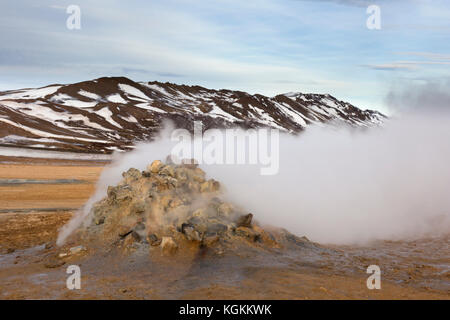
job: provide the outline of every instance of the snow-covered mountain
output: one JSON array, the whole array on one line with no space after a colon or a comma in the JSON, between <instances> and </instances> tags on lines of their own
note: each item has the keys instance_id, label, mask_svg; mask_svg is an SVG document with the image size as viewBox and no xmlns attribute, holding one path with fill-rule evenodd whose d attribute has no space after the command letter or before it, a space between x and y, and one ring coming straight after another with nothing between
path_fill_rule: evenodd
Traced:
<instances>
[{"instance_id":1,"label":"snow-covered mountain","mask_svg":"<svg viewBox=\"0 0 450 320\"><path fill-rule=\"evenodd\" d=\"M190 86L156 82L136 82L124 77L107 77L94 80L64 85L53 85L36 89L25 89L0 92L0 145L72 151L110 153L115 150L127 150L137 141L149 140L160 130L163 119L170 119L179 127L192 129L194 119L203 121L205 129L214 127L223 128L237 125L246 128L255 128L265 126L277 128L287 132L298 132L313 124L320 124L332 121L342 121L351 125L367 127L380 124L387 118L379 112L368 110L362 110L348 103L340 101L330 95L290 93L269 97L257 94L253 95L239 91L207 89L199 86Z\"/></svg>"}]
</instances>

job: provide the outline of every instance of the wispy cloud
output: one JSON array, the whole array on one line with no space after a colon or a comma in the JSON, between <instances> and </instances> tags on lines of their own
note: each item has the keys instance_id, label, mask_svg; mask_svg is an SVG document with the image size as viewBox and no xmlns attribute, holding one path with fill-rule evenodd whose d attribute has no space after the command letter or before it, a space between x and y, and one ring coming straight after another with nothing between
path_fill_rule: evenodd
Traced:
<instances>
[{"instance_id":1,"label":"wispy cloud","mask_svg":"<svg viewBox=\"0 0 450 320\"><path fill-rule=\"evenodd\" d=\"M199 1L195 0L110 1L104 0L78 0L82 15L82 29L70 31L66 27L66 6L73 3L68 0L41 0L38 5L34 0L0 2L0 84L21 83L31 86L73 82L106 75L122 75L138 80L156 80L201 85L213 88L227 88L272 95L283 92L295 91L329 93L356 104L357 101L375 108L381 94L378 90L386 81L382 76L426 78L433 72L440 76L450 72L447 67L450 56L450 45L447 31L422 29L411 32L407 23L442 26L448 24L450 17L446 10L428 9L431 2L444 8L447 4L439 0L428 1L414 0L380 0L375 2L382 7L382 27L396 24L396 28L371 31L366 28L367 14L365 8L373 1L359 0L226 0ZM399 72L384 73L379 70Z\"/></svg>"},{"instance_id":2,"label":"wispy cloud","mask_svg":"<svg viewBox=\"0 0 450 320\"><path fill-rule=\"evenodd\" d=\"M406 70L410 70L415 69L415 66L407 64L397 63L388 63L386 64L372 64L362 65L360 66L375 70L391 71Z\"/></svg>"},{"instance_id":3,"label":"wispy cloud","mask_svg":"<svg viewBox=\"0 0 450 320\"><path fill-rule=\"evenodd\" d=\"M368 0L294 0L297 1L315 1L335 3L337 4L350 6L365 7L370 6L368 5L374 4L374 1ZM387 0L381 0L377 2L384 2ZM397 1L395 0L390 0L393 1Z\"/></svg>"},{"instance_id":4,"label":"wispy cloud","mask_svg":"<svg viewBox=\"0 0 450 320\"><path fill-rule=\"evenodd\" d=\"M363 65L361 66L376 70L392 71L401 70L414 70L418 68L419 66L428 65L450 65L450 61L399 61L397 62L381 64L371 64Z\"/></svg>"},{"instance_id":5,"label":"wispy cloud","mask_svg":"<svg viewBox=\"0 0 450 320\"><path fill-rule=\"evenodd\" d=\"M446 54L429 52L397 52L393 54L408 56L412 56L421 57L434 60L450 60L450 54Z\"/></svg>"}]
</instances>

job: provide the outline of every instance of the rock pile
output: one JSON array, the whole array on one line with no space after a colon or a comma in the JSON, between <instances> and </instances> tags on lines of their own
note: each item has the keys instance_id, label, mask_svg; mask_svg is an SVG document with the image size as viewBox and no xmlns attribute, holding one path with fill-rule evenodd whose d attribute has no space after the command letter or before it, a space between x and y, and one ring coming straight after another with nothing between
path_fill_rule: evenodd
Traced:
<instances>
[{"instance_id":1,"label":"rock pile","mask_svg":"<svg viewBox=\"0 0 450 320\"><path fill-rule=\"evenodd\" d=\"M145 246L151 248L160 247L163 253L174 254L182 247L187 245L221 249L237 243L254 246L277 247L285 240L293 237L299 241L304 241L284 231L278 232L268 232L257 225L253 220L253 214L246 211L223 200L223 191L219 182L213 179L207 179L205 173L192 161L185 161L180 165L176 165L168 158L165 164L158 160L154 161L142 172L133 168L123 173L123 179L117 186L109 187L106 197L93 206L90 214L91 220L87 227L80 231L83 239L101 239L105 242L126 248Z\"/></svg>"}]
</instances>

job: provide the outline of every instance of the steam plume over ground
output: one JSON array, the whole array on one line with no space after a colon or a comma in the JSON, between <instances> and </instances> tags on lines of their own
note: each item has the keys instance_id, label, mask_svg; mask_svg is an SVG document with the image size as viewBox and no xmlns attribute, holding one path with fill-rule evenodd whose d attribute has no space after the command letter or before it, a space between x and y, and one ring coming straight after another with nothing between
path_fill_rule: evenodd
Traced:
<instances>
[{"instance_id":1,"label":"steam plume over ground","mask_svg":"<svg viewBox=\"0 0 450 320\"><path fill-rule=\"evenodd\" d=\"M383 128L355 132L345 128L335 130L318 128L309 131L299 137L282 136L280 143L280 173L273 176L260 176L255 172L241 168L216 168L208 171L224 183L228 188L230 196L263 217L265 222L284 226L292 232L304 235L317 242L349 243L375 239L390 239L433 235L450 230L450 199L447 194L450 189L450 171L448 167L450 160L450 119L409 117L401 120L393 120Z\"/></svg>"},{"instance_id":2,"label":"steam plume over ground","mask_svg":"<svg viewBox=\"0 0 450 320\"><path fill-rule=\"evenodd\" d=\"M314 241L329 243L350 243L378 239L397 239L441 234L450 231L450 171L448 167L450 160L450 117L439 117L435 114L425 116L421 114L390 120L384 127L368 129L364 131L347 128L313 128L299 136L280 135L280 168L278 174L267 176L260 175L259 167L255 165L201 165L208 175L222 182L226 190L229 199L257 215L262 223L284 227L297 235L305 235ZM152 143L139 145L135 151L117 157L112 166L104 171L98 184L97 193L70 225L65 228L60 236L60 241L85 218L92 204L105 196L108 185L115 185L122 178L121 173L132 167L142 170L153 159L163 159L169 154L174 143L166 136Z\"/></svg>"}]
</instances>

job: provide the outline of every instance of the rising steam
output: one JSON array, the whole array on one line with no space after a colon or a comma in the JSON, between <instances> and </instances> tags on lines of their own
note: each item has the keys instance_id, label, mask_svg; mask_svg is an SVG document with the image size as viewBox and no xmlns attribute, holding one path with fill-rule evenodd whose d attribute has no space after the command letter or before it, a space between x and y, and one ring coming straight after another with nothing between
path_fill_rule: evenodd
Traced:
<instances>
[{"instance_id":1,"label":"rising steam","mask_svg":"<svg viewBox=\"0 0 450 320\"><path fill-rule=\"evenodd\" d=\"M201 165L208 175L222 183L230 201L243 207L254 214L261 223L283 227L298 235L305 235L313 241L336 244L363 242L376 239L394 239L417 238L448 233L450 229L450 116L445 113L414 113L408 116L389 120L383 127L362 130L345 127L337 128L312 127L299 136L280 134L279 151L279 174L267 176L261 175L259 165ZM121 173L132 167L142 170L154 159L164 160L175 143L168 138L169 128L153 143L138 145L134 151L117 157L109 168L105 169L98 183L97 192L84 208L62 231L58 240L60 244L77 227L89 218L89 212L91 205L106 195L107 186L117 184L121 178Z\"/></svg>"}]
</instances>

